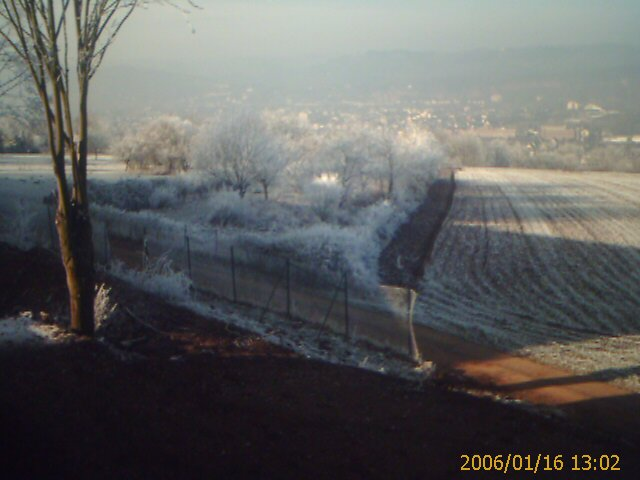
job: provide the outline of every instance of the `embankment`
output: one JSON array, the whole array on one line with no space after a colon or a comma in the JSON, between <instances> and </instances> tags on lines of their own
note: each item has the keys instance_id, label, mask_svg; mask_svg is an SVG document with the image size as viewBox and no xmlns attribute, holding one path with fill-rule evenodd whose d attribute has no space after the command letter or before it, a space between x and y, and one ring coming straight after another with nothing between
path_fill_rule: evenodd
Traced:
<instances>
[{"instance_id":1,"label":"embankment","mask_svg":"<svg viewBox=\"0 0 640 480\"><path fill-rule=\"evenodd\" d=\"M451 170L448 175L435 181L431 186L424 201L410 216L407 222L401 225L391 242L384 248L379 258L379 276L382 284L414 288L423 275L425 267L431 256L434 244L442 225L446 218L450 209L455 191L455 174Z\"/></svg>"}]
</instances>

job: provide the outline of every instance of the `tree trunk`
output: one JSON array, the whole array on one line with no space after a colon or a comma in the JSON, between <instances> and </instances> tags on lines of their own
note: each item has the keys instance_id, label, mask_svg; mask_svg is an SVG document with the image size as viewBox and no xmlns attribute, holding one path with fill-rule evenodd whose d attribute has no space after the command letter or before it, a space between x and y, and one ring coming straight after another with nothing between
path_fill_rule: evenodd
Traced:
<instances>
[{"instance_id":1,"label":"tree trunk","mask_svg":"<svg viewBox=\"0 0 640 480\"><path fill-rule=\"evenodd\" d=\"M56 225L60 241L61 253L66 275L67 286L69 291L70 319L71 330L76 333L91 336L94 331L94 296L95 292L94 255L92 239L92 230L90 220L84 209L73 206L70 210L69 218L65 218L62 212L59 208L56 215Z\"/></svg>"}]
</instances>

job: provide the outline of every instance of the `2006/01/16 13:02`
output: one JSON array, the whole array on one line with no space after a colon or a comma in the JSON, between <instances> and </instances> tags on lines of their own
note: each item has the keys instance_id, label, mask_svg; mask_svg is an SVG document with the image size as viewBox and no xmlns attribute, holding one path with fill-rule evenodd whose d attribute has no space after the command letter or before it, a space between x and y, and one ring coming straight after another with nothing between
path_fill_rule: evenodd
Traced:
<instances>
[{"instance_id":1,"label":"2006/01/16 13:02","mask_svg":"<svg viewBox=\"0 0 640 480\"><path fill-rule=\"evenodd\" d=\"M462 462L460 471L499 471L506 474L510 471L528 471L536 473L540 471L562 471L566 466L573 471L620 471L620 456L615 454L593 456L588 454L572 455L566 465L563 455L544 455L540 453L536 455L529 454L525 455L516 454L482 455L477 454L471 455L462 454L460 458Z\"/></svg>"}]
</instances>

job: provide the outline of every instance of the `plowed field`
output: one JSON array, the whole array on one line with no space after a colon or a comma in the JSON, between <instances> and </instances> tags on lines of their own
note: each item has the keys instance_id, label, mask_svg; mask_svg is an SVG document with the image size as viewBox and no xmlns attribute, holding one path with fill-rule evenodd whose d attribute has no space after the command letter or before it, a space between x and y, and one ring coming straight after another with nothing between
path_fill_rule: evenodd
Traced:
<instances>
[{"instance_id":1,"label":"plowed field","mask_svg":"<svg viewBox=\"0 0 640 480\"><path fill-rule=\"evenodd\" d=\"M640 175L505 169L469 169L458 172L456 193L449 216L435 244L432 260L423 279L416 315L417 321L436 328L580 372L593 374L594 378L612 380L640 392Z\"/></svg>"}]
</instances>

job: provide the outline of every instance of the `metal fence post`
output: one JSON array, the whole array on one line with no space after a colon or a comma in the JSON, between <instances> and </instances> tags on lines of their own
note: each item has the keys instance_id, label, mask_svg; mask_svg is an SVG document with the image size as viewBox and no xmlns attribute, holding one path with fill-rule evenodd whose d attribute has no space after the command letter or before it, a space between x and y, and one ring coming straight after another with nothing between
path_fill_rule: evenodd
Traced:
<instances>
[{"instance_id":1,"label":"metal fence post","mask_svg":"<svg viewBox=\"0 0 640 480\"><path fill-rule=\"evenodd\" d=\"M188 274L190 279L192 279L191 253L190 250L190 241L189 237L187 233L187 227L185 224L184 233L185 244L186 250L187 260Z\"/></svg>"},{"instance_id":2,"label":"metal fence post","mask_svg":"<svg viewBox=\"0 0 640 480\"><path fill-rule=\"evenodd\" d=\"M417 297L417 293L411 288L407 288L407 321L409 334L408 337L408 352L411 358L416 361L420 361L420 355L414 330L413 325L413 314L415 302Z\"/></svg>"},{"instance_id":3,"label":"metal fence post","mask_svg":"<svg viewBox=\"0 0 640 480\"><path fill-rule=\"evenodd\" d=\"M287 317L291 319L291 299L290 276L290 261L288 257L286 260L286 309Z\"/></svg>"},{"instance_id":4,"label":"metal fence post","mask_svg":"<svg viewBox=\"0 0 640 480\"><path fill-rule=\"evenodd\" d=\"M232 279L232 283L233 301L237 303L237 296L236 279L235 264L234 247L232 246L231 245L230 250L231 269Z\"/></svg>"},{"instance_id":5,"label":"metal fence post","mask_svg":"<svg viewBox=\"0 0 640 480\"><path fill-rule=\"evenodd\" d=\"M348 284L348 275L346 271L344 274L344 292L345 326L345 334L348 339L350 335L349 307Z\"/></svg>"},{"instance_id":6,"label":"metal fence post","mask_svg":"<svg viewBox=\"0 0 640 480\"><path fill-rule=\"evenodd\" d=\"M335 285L335 286L333 295L328 309L325 314L323 321L319 329L316 337L316 341L320 336L324 329L328 321L330 315L332 311L334 305L338 297L341 287L340 283Z\"/></svg>"}]
</instances>

